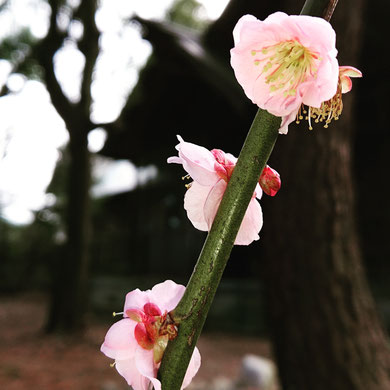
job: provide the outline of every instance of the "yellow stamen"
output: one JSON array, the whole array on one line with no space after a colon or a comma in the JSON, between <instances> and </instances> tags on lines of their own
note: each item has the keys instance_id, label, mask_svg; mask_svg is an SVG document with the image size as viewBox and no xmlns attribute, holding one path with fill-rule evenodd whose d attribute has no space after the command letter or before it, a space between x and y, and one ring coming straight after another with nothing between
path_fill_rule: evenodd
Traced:
<instances>
[{"instance_id":1,"label":"yellow stamen","mask_svg":"<svg viewBox=\"0 0 390 390\"><path fill-rule=\"evenodd\" d=\"M191 178L192 177L188 174L184 176L183 175L182 180L190 180ZM185 186L188 190L190 188L192 183L188 183L190 184L185 184Z\"/></svg>"},{"instance_id":2,"label":"yellow stamen","mask_svg":"<svg viewBox=\"0 0 390 390\"><path fill-rule=\"evenodd\" d=\"M262 74L265 74L265 82L269 84L271 93L279 91L287 98L287 97L296 95L299 84L305 81L309 75L316 77L317 69L315 60L320 60L317 55L305 47L295 40L281 42L271 46L266 47L260 50L251 50L252 57L259 53L260 58L254 59L254 64L258 65L263 62Z\"/></svg>"},{"instance_id":3,"label":"yellow stamen","mask_svg":"<svg viewBox=\"0 0 390 390\"><path fill-rule=\"evenodd\" d=\"M309 106L308 116L309 130L312 130L313 129L311 123L311 107Z\"/></svg>"},{"instance_id":4,"label":"yellow stamen","mask_svg":"<svg viewBox=\"0 0 390 390\"><path fill-rule=\"evenodd\" d=\"M312 130L311 121L312 117L316 123L324 122L324 128L328 128L328 126L332 120L338 120L341 114L343 109L342 95L341 82L339 78L339 81L336 94L329 100L322 103L320 108L310 107L308 109L308 114L305 119L309 121L309 129ZM307 110L304 110L302 105L298 110L296 122L299 123L298 118L301 119L300 114L302 110L305 114Z\"/></svg>"}]
</instances>

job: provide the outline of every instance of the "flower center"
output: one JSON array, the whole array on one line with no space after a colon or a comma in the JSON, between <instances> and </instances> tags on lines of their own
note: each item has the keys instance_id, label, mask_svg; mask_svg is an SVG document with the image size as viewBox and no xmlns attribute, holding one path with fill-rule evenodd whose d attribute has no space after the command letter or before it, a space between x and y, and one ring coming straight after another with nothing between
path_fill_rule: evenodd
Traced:
<instances>
[{"instance_id":1,"label":"flower center","mask_svg":"<svg viewBox=\"0 0 390 390\"><path fill-rule=\"evenodd\" d=\"M279 91L283 93L284 97L295 96L299 85L306 80L309 76L316 77L317 70L315 60L320 60L317 54L312 52L301 44L296 40L291 40L278 43L277 44L265 47L260 50L252 50L251 53L255 58L254 63L258 67L262 62L263 65L261 74L265 74L265 82L269 84L271 93Z\"/></svg>"},{"instance_id":2,"label":"flower center","mask_svg":"<svg viewBox=\"0 0 390 390\"><path fill-rule=\"evenodd\" d=\"M132 320L137 322L134 332L135 340L136 338L138 344L144 349L153 351L154 360L156 364L160 362L169 340L176 338L178 330L177 325L176 325L167 311L163 313L161 311L154 303L148 303L144 305L143 310L133 309L126 310L126 315Z\"/></svg>"}]
</instances>

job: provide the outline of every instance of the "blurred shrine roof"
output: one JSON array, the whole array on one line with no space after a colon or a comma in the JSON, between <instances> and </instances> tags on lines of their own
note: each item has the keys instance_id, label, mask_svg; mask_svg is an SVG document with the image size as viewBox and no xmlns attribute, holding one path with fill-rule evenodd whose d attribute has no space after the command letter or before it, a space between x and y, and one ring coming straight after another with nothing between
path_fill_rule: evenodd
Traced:
<instances>
[{"instance_id":1,"label":"blurred shrine roof","mask_svg":"<svg viewBox=\"0 0 390 390\"><path fill-rule=\"evenodd\" d=\"M246 98L240 86L236 81L230 63L230 50L233 46L232 30L238 19L243 15L248 13L253 14L262 19L283 5L283 1L232 0L220 18L209 26L204 33L200 34L184 27L168 22L160 22L145 20L138 17L133 18L143 26L143 36L153 45L153 53L140 73L138 82L130 96L119 118L114 122L106 126L108 137L101 154L116 158L126 158L138 165L154 163L159 164L165 163L167 158L175 153L176 134L180 134L184 139L210 148L217 147L238 155L240 146L243 142L257 107Z\"/></svg>"}]
</instances>

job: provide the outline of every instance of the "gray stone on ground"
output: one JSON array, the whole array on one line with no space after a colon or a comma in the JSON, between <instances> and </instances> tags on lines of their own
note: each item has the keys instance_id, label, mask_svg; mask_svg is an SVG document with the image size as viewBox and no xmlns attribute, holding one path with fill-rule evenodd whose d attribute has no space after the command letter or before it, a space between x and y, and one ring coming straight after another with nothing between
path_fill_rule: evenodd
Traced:
<instances>
[{"instance_id":1,"label":"gray stone on ground","mask_svg":"<svg viewBox=\"0 0 390 390\"><path fill-rule=\"evenodd\" d=\"M256 355L249 354L244 356L242 360L240 372L239 377L237 381L237 388L242 389L249 387L255 388L261 390L270 390L275 388L276 382L276 368L274 363L269 359L264 358Z\"/></svg>"}]
</instances>

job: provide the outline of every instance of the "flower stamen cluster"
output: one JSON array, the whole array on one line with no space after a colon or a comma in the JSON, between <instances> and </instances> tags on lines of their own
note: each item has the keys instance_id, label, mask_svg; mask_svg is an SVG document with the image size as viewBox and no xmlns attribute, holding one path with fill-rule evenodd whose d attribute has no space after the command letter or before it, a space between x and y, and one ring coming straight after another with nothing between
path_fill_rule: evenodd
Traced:
<instances>
[{"instance_id":1,"label":"flower stamen cluster","mask_svg":"<svg viewBox=\"0 0 390 390\"><path fill-rule=\"evenodd\" d=\"M300 84L306 80L308 76L315 77L318 69L315 62L320 59L317 54L312 52L296 40L291 40L282 42L270 46L266 46L260 50L251 50L251 55L255 57L253 65L257 66L261 63L265 63L262 69L262 73L269 73L265 78L265 83L270 85L269 90L271 94L279 91L282 92L284 97L293 96L297 95L297 89Z\"/></svg>"},{"instance_id":2,"label":"flower stamen cluster","mask_svg":"<svg viewBox=\"0 0 390 390\"><path fill-rule=\"evenodd\" d=\"M348 66L339 66L339 76L336 94L330 99L322 103L319 108L309 106L307 111L302 104L299 109L296 118L296 123L300 124L300 120L304 119L308 121L309 125L309 130L312 130L311 119L314 119L314 123L324 122L324 127L327 129L332 120L338 120L343 110L343 104L342 95L350 91L352 87L352 82L350 77L362 77L361 72L355 68Z\"/></svg>"},{"instance_id":3,"label":"flower stamen cluster","mask_svg":"<svg viewBox=\"0 0 390 390\"><path fill-rule=\"evenodd\" d=\"M327 129L332 120L338 120L342 112L343 104L341 95L341 91L342 90L338 91L335 96L331 99L327 101L322 103L320 108L310 107L309 106L308 113L304 108L303 113L308 114L304 117L309 123L309 130L313 130L311 123L311 119L314 119L314 123L325 122L323 127ZM295 123L301 123L298 119Z\"/></svg>"}]
</instances>

